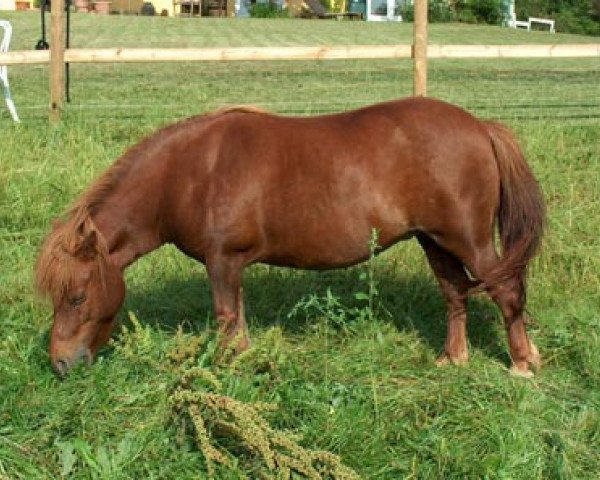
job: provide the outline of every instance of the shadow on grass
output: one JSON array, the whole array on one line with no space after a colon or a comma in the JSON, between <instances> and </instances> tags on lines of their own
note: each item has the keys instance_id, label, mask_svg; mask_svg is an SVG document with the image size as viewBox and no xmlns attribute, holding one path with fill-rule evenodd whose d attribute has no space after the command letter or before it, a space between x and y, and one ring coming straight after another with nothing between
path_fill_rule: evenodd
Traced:
<instances>
[{"instance_id":1,"label":"shadow on grass","mask_svg":"<svg viewBox=\"0 0 600 480\"><path fill-rule=\"evenodd\" d=\"M311 294L324 295L328 289L346 306L361 306L353 294L367 290L365 282L359 279L360 267L322 272L303 271L263 266L248 268L244 278L244 289L246 316L252 328L263 328L277 324L296 335L301 335L313 320L302 315L290 318L288 314L301 299ZM378 303L391 315L383 317L402 331L415 331L437 353L443 350L446 331L446 307L434 278L424 275L404 275L400 273L388 274L376 270L375 277L379 292ZM141 291L133 291L128 294L124 309L133 311L145 323L167 330L174 330L181 324L187 331L198 332L214 326L210 285L205 277L192 280L172 280ZM498 334L499 317L496 306L485 296L469 299L469 340L472 347L484 351L487 355L506 363L507 357L503 335Z\"/></svg>"}]
</instances>

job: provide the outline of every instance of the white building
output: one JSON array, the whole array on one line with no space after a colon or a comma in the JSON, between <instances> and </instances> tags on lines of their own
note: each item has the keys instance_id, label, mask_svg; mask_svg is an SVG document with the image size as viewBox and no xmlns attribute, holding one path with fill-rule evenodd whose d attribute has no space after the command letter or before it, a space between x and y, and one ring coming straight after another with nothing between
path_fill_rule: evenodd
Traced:
<instances>
[{"instance_id":1,"label":"white building","mask_svg":"<svg viewBox=\"0 0 600 480\"><path fill-rule=\"evenodd\" d=\"M16 8L16 0L0 0L0 10L15 10Z\"/></svg>"}]
</instances>

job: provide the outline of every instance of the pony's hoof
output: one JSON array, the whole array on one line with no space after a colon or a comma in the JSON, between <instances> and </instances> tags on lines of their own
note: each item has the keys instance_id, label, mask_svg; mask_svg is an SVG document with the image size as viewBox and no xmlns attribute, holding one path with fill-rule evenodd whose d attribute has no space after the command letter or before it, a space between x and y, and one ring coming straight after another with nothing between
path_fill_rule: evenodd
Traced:
<instances>
[{"instance_id":1,"label":"pony's hoof","mask_svg":"<svg viewBox=\"0 0 600 480\"><path fill-rule=\"evenodd\" d=\"M541 357L537 348L533 342L530 342L529 347L530 345L529 353L525 359L513 362L513 364L510 370L510 374L515 377L532 378L535 372L537 373L541 369L542 363Z\"/></svg>"},{"instance_id":2,"label":"pony's hoof","mask_svg":"<svg viewBox=\"0 0 600 480\"><path fill-rule=\"evenodd\" d=\"M540 371L542 364L542 360L538 350L534 343L530 341L530 353L527 360L531 368L536 372Z\"/></svg>"},{"instance_id":3,"label":"pony's hoof","mask_svg":"<svg viewBox=\"0 0 600 480\"><path fill-rule=\"evenodd\" d=\"M437 358L435 362L436 366L441 367L448 365L452 365L461 366L468 364L468 356L452 356L445 352Z\"/></svg>"},{"instance_id":4,"label":"pony's hoof","mask_svg":"<svg viewBox=\"0 0 600 480\"><path fill-rule=\"evenodd\" d=\"M513 365L510 369L510 375L514 377L527 378L532 378L534 377L534 373L527 368L528 367L522 368L521 368L515 365Z\"/></svg>"},{"instance_id":5,"label":"pony's hoof","mask_svg":"<svg viewBox=\"0 0 600 480\"><path fill-rule=\"evenodd\" d=\"M438 367L442 367L447 365L450 364L450 361L447 355L445 353L441 355L436 359L435 364Z\"/></svg>"},{"instance_id":6,"label":"pony's hoof","mask_svg":"<svg viewBox=\"0 0 600 480\"><path fill-rule=\"evenodd\" d=\"M532 378L535 372L537 373L541 369L542 363L541 357L537 348L533 342L530 342L530 350L525 360L514 362L510 370L512 376L528 378Z\"/></svg>"}]
</instances>

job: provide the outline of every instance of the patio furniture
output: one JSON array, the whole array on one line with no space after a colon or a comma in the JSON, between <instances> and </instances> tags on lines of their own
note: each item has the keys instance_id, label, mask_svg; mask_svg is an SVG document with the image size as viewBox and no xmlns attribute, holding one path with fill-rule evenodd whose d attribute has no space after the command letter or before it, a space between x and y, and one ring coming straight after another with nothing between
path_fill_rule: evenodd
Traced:
<instances>
[{"instance_id":1,"label":"patio furniture","mask_svg":"<svg viewBox=\"0 0 600 480\"><path fill-rule=\"evenodd\" d=\"M362 19L362 13L351 12L339 13L328 12L325 7L321 4L319 0L304 0L304 4L306 8L306 12L308 16L315 17L321 19L335 19L339 20L343 18L356 19Z\"/></svg>"},{"instance_id":2,"label":"patio furniture","mask_svg":"<svg viewBox=\"0 0 600 480\"><path fill-rule=\"evenodd\" d=\"M20 121L10 91L8 77L8 69L6 65L0 65L0 81L2 82L5 101L9 111L14 121L18 122ZM0 20L0 26L3 30L3 37L0 43L0 52L4 53L8 51L12 33L12 26L9 21L4 20Z\"/></svg>"}]
</instances>

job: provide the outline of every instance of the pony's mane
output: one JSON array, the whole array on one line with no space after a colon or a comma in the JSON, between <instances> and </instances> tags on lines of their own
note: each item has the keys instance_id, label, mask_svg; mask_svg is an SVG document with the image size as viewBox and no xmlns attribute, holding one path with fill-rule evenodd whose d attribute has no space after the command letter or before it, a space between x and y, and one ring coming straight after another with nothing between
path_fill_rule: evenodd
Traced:
<instances>
[{"instance_id":1,"label":"pony's mane","mask_svg":"<svg viewBox=\"0 0 600 480\"><path fill-rule=\"evenodd\" d=\"M239 105L220 108L211 112L189 118L163 128L152 134L130 148L122 155L75 201L62 218L54 221L53 227L43 243L35 268L35 287L40 294L50 296L56 304L62 299L72 284L78 260L94 260L98 274L103 282L105 268L109 259L107 243L94 224L92 217L96 210L117 186L136 160L185 126L235 113L263 114L268 113L258 107ZM92 231L96 237L93 254L81 252L82 243Z\"/></svg>"},{"instance_id":2,"label":"pony's mane","mask_svg":"<svg viewBox=\"0 0 600 480\"><path fill-rule=\"evenodd\" d=\"M92 219L93 214L97 208L114 189L129 169L136 146L123 155L86 190L71 206L63 217L55 220L51 231L46 238L41 248L35 268L35 282L36 290L42 295L51 297L55 304L59 303L72 284L78 260L85 259L94 261L97 273L104 286L104 273L108 260L108 249L105 239L97 229ZM82 252L81 248L86 236L93 232L96 239L92 252Z\"/></svg>"},{"instance_id":3,"label":"pony's mane","mask_svg":"<svg viewBox=\"0 0 600 480\"><path fill-rule=\"evenodd\" d=\"M262 114L266 114L271 113L266 110L254 105L233 105L219 108L207 114L207 115L212 116L219 116L224 115L230 113L241 113Z\"/></svg>"},{"instance_id":4,"label":"pony's mane","mask_svg":"<svg viewBox=\"0 0 600 480\"><path fill-rule=\"evenodd\" d=\"M35 285L38 293L51 297L55 304L60 302L73 284L73 280L81 261L86 260L93 262L94 274L103 287L106 267L109 261L108 250L105 240L97 229L88 213L83 209L69 212L70 218L55 221L52 230L45 240L39 254L35 270ZM89 239L93 237L93 242Z\"/></svg>"}]
</instances>

